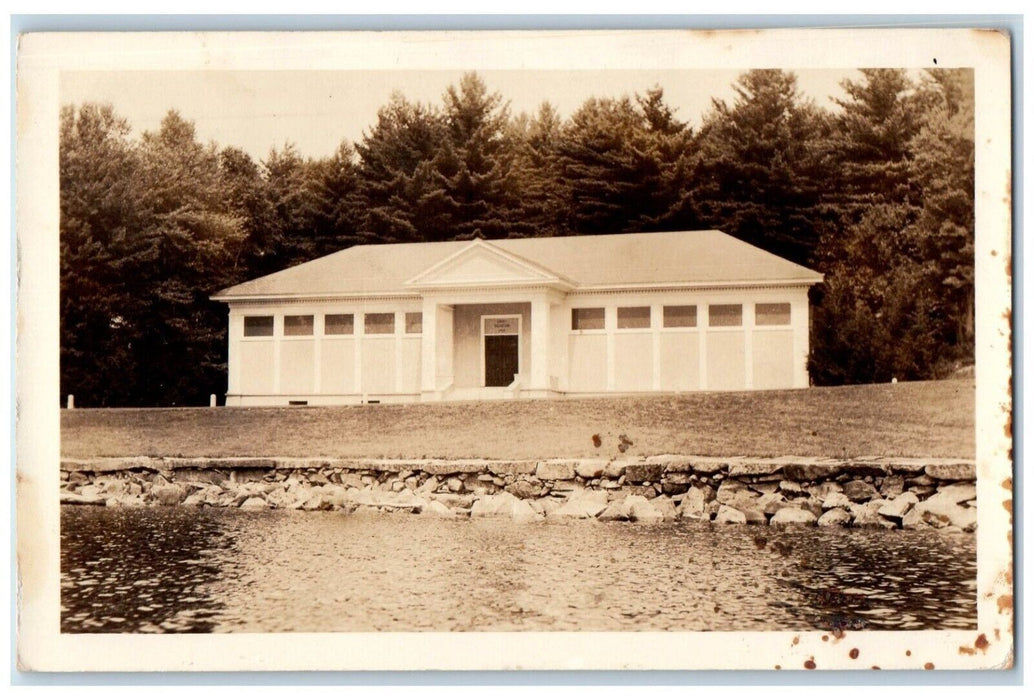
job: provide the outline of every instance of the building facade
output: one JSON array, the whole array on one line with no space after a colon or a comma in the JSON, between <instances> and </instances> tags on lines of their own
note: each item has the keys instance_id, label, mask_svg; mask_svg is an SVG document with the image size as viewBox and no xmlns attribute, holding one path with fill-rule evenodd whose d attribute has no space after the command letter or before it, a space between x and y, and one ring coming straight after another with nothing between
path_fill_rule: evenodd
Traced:
<instances>
[{"instance_id":1,"label":"building facade","mask_svg":"<svg viewBox=\"0 0 1034 700\"><path fill-rule=\"evenodd\" d=\"M819 274L717 231L659 233L358 246L224 290L212 297L229 305L229 348L227 405L308 405L596 395L645 392L728 391L806 387L809 325L808 288L823 279Z\"/></svg>"}]
</instances>

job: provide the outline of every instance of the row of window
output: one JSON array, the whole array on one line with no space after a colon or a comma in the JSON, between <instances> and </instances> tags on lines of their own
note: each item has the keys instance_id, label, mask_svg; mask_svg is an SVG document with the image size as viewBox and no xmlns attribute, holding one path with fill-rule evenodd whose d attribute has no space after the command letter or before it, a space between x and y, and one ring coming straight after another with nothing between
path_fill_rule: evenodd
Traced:
<instances>
[{"instance_id":1,"label":"row of window","mask_svg":"<svg viewBox=\"0 0 1034 700\"><path fill-rule=\"evenodd\" d=\"M743 309L741 304L708 304L708 326L713 327L735 327L743 325ZM757 303L755 307L755 325L766 326L790 325L790 303ZM663 306L663 328L688 328L697 326L697 306L693 305ZM647 329L651 327L651 307L647 306L619 307L617 311L617 329ZM602 330L605 326L605 312L603 307L572 309L572 330Z\"/></svg>"},{"instance_id":2,"label":"row of window","mask_svg":"<svg viewBox=\"0 0 1034 700\"><path fill-rule=\"evenodd\" d=\"M394 313L366 313L363 317L365 335L394 335L396 322ZM328 314L323 317L324 321L324 335L332 336L339 335L353 335L355 331L355 314ZM314 315L285 315L284 320L284 336L312 336L314 332ZM274 316L244 316L244 337L273 336ZM422 334L422 312L406 312L404 321L406 334Z\"/></svg>"}]
</instances>

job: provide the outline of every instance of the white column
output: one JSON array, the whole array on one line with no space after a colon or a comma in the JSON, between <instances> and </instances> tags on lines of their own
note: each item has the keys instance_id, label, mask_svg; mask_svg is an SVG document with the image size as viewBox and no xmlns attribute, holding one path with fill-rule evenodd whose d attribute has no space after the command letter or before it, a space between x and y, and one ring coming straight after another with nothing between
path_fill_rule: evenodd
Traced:
<instances>
[{"instance_id":1,"label":"white column","mask_svg":"<svg viewBox=\"0 0 1034 700\"><path fill-rule=\"evenodd\" d=\"M744 301L742 305L744 337L745 377L745 389L753 389L753 339L756 314L754 301Z\"/></svg>"},{"instance_id":2,"label":"white column","mask_svg":"<svg viewBox=\"0 0 1034 700\"><path fill-rule=\"evenodd\" d=\"M281 360L281 347L284 334L284 318L283 314L277 313L274 317L273 356L273 394L277 395L280 394Z\"/></svg>"},{"instance_id":3,"label":"white column","mask_svg":"<svg viewBox=\"0 0 1034 700\"><path fill-rule=\"evenodd\" d=\"M354 333L354 393L359 395L361 401L364 395L362 374L363 366L363 349L365 333L365 310L361 309L357 309L354 313L353 329Z\"/></svg>"},{"instance_id":4,"label":"white column","mask_svg":"<svg viewBox=\"0 0 1034 700\"><path fill-rule=\"evenodd\" d=\"M531 388L535 390L548 390L550 386L549 378L550 374L551 324L549 299L535 299L531 303Z\"/></svg>"},{"instance_id":5,"label":"white column","mask_svg":"<svg viewBox=\"0 0 1034 700\"><path fill-rule=\"evenodd\" d=\"M659 304L652 304L650 313L651 323L652 347L652 387L654 391L660 391L662 387L661 384L661 369L660 365L661 353L661 330L663 318L663 305Z\"/></svg>"},{"instance_id":6,"label":"white column","mask_svg":"<svg viewBox=\"0 0 1034 700\"><path fill-rule=\"evenodd\" d=\"M796 293L791 304L791 326L793 330L793 359L794 365L793 388L805 388L809 386L810 380L807 365L810 339L809 334L810 330L809 323L809 308L807 290Z\"/></svg>"},{"instance_id":7,"label":"white column","mask_svg":"<svg viewBox=\"0 0 1034 700\"><path fill-rule=\"evenodd\" d=\"M314 313L313 318L313 354L314 362L313 393L318 394L322 393L321 385L322 365L322 352L324 325L324 313Z\"/></svg>"},{"instance_id":8,"label":"white column","mask_svg":"<svg viewBox=\"0 0 1034 700\"><path fill-rule=\"evenodd\" d=\"M395 311L395 324L393 374L395 393L401 393L405 390L402 385L402 379L403 375L402 368L404 362L403 345L403 335L405 331L405 312Z\"/></svg>"},{"instance_id":9,"label":"white column","mask_svg":"<svg viewBox=\"0 0 1034 700\"><path fill-rule=\"evenodd\" d=\"M606 381L606 387L608 391L614 391L616 386L616 353L615 330L617 327L617 307L613 306L605 306L605 317L606 359L607 374Z\"/></svg>"},{"instance_id":10,"label":"white column","mask_svg":"<svg viewBox=\"0 0 1034 700\"><path fill-rule=\"evenodd\" d=\"M699 367L699 390L708 390L707 355L707 339L709 323L709 302L705 299L698 302L697 313L697 325L699 345L698 344Z\"/></svg>"},{"instance_id":11,"label":"white column","mask_svg":"<svg viewBox=\"0 0 1034 700\"><path fill-rule=\"evenodd\" d=\"M438 304L432 300L425 297L422 301L421 371L421 391L424 399L434 398L429 393L433 394L437 388L437 338Z\"/></svg>"},{"instance_id":12,"label":"white column","mask_svg":"<svg viewBox=\"0 0 1034 700\"><path fill-rule=\"evenodd\" d=\"M227 394L238 394L240 383L240 345L243 334L243 317L238 313L231 310L229 314L228 323L228 377Z\"/></svg>"}]
</instances>

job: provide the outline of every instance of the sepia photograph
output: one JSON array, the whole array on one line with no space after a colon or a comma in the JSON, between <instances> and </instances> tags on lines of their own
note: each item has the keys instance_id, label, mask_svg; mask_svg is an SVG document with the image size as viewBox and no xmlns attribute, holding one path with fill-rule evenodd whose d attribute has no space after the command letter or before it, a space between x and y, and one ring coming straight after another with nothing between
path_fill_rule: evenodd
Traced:
<instances>
[{"instance_id":1,"label":"sepia photograph","mask_svg":"<svg viewBox=\"0 0 1034 700\"><path fill-rule=\"evenodd\" d=\"M119 35L23 36L19 55L19 149L42 157L19 160L20 323L19 352L18 493L21 658L28 670L223 670L433 668L611 668L870 669L1009 668L1012 664L1011 205L1008 35L990 30L815 30L755 32L483 32ZM285 632L299 645L270 657L267 644Z\"/></svg>"}]
</instances>

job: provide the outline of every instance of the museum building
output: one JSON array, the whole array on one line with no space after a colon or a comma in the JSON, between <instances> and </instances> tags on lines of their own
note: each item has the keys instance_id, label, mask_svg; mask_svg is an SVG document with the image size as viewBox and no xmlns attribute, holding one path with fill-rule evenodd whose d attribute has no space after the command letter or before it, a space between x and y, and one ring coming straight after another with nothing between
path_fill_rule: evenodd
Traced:
<instances>
[{"instance_id":1,"label":"museum building","mask_svg":"<svg viewBox=\"0 0 1034 700\"><path fill-rule=\"evenodd\" d=\"M212 297L229 305L227 406L316 405L621 394L651 392L725 391L808 387L809 289L822 275L718 231L698 231L370 245L360 245L223 290Z\"/></svg>"}]
</instances>

